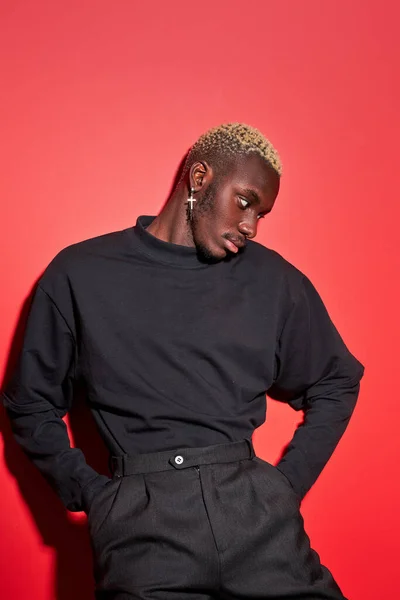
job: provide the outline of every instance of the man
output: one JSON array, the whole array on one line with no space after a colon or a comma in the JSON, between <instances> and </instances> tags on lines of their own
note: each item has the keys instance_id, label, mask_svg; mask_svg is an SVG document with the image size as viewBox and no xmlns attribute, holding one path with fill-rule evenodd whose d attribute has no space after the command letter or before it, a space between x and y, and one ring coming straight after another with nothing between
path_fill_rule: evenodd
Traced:
<instances>
[{"instance_id":1,"label":"man","mask_svg":"<svg viewBox=\"0 0 400 600\"><path fill-rule=\"evenodd\" d=\"M256 128L233 122L206 131L191 148L170 199L158 216L139 216L135 226L70 245L57 254L40 278L31 306L20 361L3 397L17 440L51 483L69 511L86 510L93 550L97 599L204 600L214 598L237 599L344 599L341 590L310 544L304 528L299 504L317 478L344 433L356 403L364 367L347 349L312 282L278 253L255 242L258 221L272 210L280 186L281 162L273 146ZM111 455L112 478L98 473L88 466L80 449L71 449L63 417L68 412L75 380L84 384L90 408ZM251 435L265 420L265 393L305 413L305 422L297 429L281 461L275 466L255 456Z\"/></svg>"}]
</instances>

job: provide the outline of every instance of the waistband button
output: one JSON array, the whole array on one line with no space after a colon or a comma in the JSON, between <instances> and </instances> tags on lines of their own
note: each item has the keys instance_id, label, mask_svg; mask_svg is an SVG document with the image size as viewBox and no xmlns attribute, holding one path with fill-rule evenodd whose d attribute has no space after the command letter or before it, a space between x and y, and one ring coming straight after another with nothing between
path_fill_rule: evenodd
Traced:
<instances>
[{"instance_id":1,"label":"waistband button","mask_svg":"<svg viewBox=\"0 0 400 600\"><path fill-rule=\"evenodd\" d=\"M177 464L182 464L184 460L182 456L181 455L177 455L174 460L175 460L176 465Z\"/></svg>"}]
</instances>

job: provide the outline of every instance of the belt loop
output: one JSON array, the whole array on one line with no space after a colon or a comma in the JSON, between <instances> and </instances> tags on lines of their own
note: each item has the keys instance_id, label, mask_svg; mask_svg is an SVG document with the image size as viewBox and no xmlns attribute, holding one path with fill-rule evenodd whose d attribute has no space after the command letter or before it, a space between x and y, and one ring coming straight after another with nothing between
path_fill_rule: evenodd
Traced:
<instances>
[{"instance_id":1,"label":"belt loop","mask_svg":"<svg viewBox=\"0 0 400 600\"><path fill-rule=\"evenodd\" d=\"M251 438L245 438L245 439L248 444L250 451L250 457L248 458L253 458L255 455L255 453Z\"/></svg>"},{"instance_id":2,"label":"belt loop","mask_svg":"<svg viewBox=\"0 0 400 600\"><path fill-rule=\"evenodd\" d=\"M109 459L109 466L111 471L113 475L117 471L116 477L120 477L124 476L125 472L125 468L124 467L125 465L124 456L110 456Z\"/></svg>"}]
</instances>

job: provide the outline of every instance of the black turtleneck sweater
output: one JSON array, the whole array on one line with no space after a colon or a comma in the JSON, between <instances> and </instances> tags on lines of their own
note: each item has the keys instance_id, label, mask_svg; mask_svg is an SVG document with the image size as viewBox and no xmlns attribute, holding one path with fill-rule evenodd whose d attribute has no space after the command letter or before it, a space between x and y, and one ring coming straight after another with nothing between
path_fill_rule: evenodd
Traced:
<instances>
[{"instance_id":1,"label":"black turtleneck sweater","mask_svg":"<svg viewBox=\"0 0 400 600\"><path fill-rule=\"evenodd\" d=\"M364 367L347 349L311 280L277 252L251 240L243 251L211 265L199 260L195 248L164 242L145 230L155 216L140 216L134 226L88 239L64 248L54 257L39 280L30 308L20 360L2 396L17 440L54 487L69 511L86 510L89 498L110 479L89 467L81 450L71 447L63 417L70 408L74 382L84 383L87 401L111 455L132 454L223 443L249 437L265 420L266 396L289 403L296 410L305 410L305 422L298 427L277 467L284 473L301 499L311 487L330 457L345 430L357 400Z\"/></svg>"}]
</instances>

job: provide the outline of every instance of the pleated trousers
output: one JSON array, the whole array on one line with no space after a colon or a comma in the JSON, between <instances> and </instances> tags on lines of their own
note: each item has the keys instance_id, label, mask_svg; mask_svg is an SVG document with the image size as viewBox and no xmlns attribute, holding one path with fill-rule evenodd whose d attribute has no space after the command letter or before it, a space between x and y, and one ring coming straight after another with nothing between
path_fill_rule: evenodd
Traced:
<instances>
[{"instance_id":1,"label":"pleated trousers","mask_svg":"<svg viewBox=\"0 0 400 600\"><path fill-rule=\"evenodd\" d=\"M311 547L300 510L300 500L285 475L275 466L255 455L251 439L245 438L238 441L202 447L184 448L112 458L113 476L91 503L88 514L89 533L92 547L96 600L256 600L346 600L328 568L321 563L318 553Z\"/></svg>"}]
</instances>

